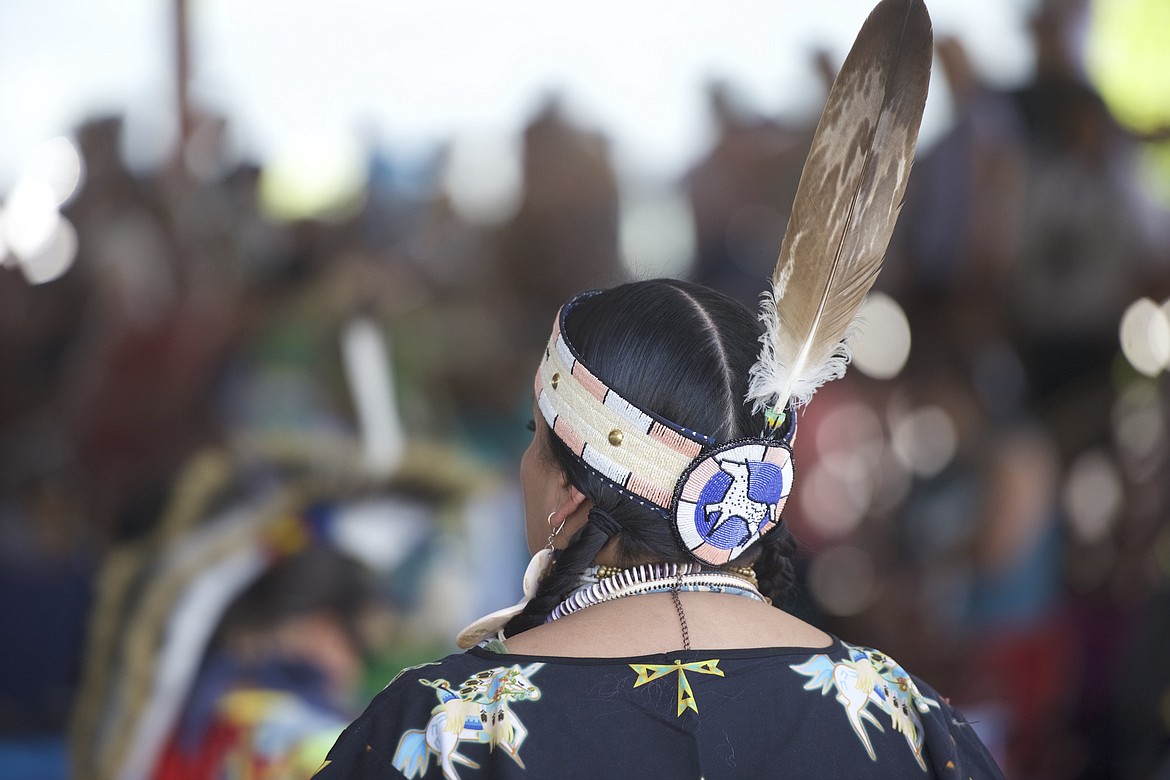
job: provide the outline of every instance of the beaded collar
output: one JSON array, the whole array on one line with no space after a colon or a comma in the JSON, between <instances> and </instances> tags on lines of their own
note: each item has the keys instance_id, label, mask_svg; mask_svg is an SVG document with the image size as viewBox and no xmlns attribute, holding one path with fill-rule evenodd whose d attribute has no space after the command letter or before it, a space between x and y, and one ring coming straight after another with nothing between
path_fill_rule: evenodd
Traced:
<instances>
[{"instance_id":1,"label":"beaded collar","mask_svg":"<svg viewBox=\"0 0 1170 780\"><path fill-rule=\"evenodd\" d=\"M616 571L610 567L593 567L585 571L580 584L569 596L554 608L546 619L546 624L588 607L630 596L660 592L716 592L742 596L764 603L770 602L762 595L753 581L735 572L706 568L694 563L670 564L647 564Z\"/></svg>"}]
</instances>

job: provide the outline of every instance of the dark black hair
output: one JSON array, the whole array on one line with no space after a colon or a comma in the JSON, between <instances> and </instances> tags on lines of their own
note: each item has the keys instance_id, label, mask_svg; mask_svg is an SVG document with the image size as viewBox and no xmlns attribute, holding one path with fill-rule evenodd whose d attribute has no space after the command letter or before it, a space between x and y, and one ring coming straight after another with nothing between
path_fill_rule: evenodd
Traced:
<instances>
[{"instance_id":1,"label":"dark black hair","mask_svg":"<svg viewBox=\"0 0 1170 780\"><path fill-rule=\"evenodd\" d=\"M590 369L627 400L672 422L714 437L719 442L759 435L764 427L763 415L754 415L744 401L750 369L757 358L762 327L754 313L738 302L709 288L677 280L650 280L618 286L579 302L564 323L565 334ZM693 560L676 538L669 519L629 498L582 464L546 426L543 431L554 463L594 506L612 516L623 529L616 537L618 564L626 566L642 562L689 562ZM505 627L511 636L542 623L550 611L572 590L610 537L590 521L573 537L527 607ZM728 566L754 565L762 591L778 604L792 580L792 540L785 526L780 525Z\"/></svg>"}]
</instances>

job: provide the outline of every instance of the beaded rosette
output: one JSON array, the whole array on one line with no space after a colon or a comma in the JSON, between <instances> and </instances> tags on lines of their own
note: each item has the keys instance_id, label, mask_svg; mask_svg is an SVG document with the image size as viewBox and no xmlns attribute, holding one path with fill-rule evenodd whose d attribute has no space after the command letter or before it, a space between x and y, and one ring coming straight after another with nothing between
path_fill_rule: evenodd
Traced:
<instances>
[{"instance_id":1,"label":"beaded rosette","mask_svg":"<svg viewBox=\"0 0 1170 780\"><path fill-rule=\"evenodd\" d=\"M743 439L717 447L715 438L671 422L626 400L590 369L565 336L564 324L575 306L598 292L592 291L575 296L560 311L535 380L536 402L546 423L562 443L590 469L628 497L672 520L677 537L697 561L718 566L729 562L780 522L780 513L791 489L793 473L790 445L796 428L792 422L777 428L775 437Z\"/></svg>"},{"instance_id":2,"label":"beaded rosette","mask_svg":"<svg viewBox=\"0 0 1170 780\"><path fill-rule=\"evenodd\" d=\"M717 565L729 562L780 522L780 515L792 486L793 472L791 451L787 443L766 440L750 439L732 442L707 453L690 464L680 480L672 509L676 529L684 545L698 560Z\"/></svg>"}]
</instances>

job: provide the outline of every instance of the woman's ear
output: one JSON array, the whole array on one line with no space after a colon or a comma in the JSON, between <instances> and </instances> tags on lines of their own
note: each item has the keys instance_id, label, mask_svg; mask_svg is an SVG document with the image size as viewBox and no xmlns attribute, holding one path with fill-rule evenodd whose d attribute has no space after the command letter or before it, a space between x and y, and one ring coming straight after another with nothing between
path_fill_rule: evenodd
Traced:
<instances>
[{"instance_id":1,"label":"woman's ear","mask_svg":"<svg viewBox=\"0 0 1170 780\"><path fill-rule=\"evenodd\" d=\"M581 506L585 502L586 498L582 492L574 486L570 484L566 487L565 497L558 509L558 514L564 517L572 516Z\"/></svg>"},{"instance_id":2,"label":"woman's ear","mask_svg":"<svg viewBox=\"0 0 1170 780\"><path fill-rule=\"evenodd\" d=\"M563 530L563 534L566 539L570 538L588 522L588 512L592 505L586 498L582 492L569 483L563 493L563 497L556 511L556 516L564 519L565 523Z\"/></svg>"}]
</instances>

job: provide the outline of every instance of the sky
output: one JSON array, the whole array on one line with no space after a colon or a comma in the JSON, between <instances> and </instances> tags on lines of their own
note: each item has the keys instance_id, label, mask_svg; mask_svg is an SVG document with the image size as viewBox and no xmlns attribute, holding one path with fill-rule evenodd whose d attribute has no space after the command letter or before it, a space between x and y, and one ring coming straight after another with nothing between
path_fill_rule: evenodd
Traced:
<instances>
[{"instance_id":1,"label":"sky","mask_svg":"<svg viewBox=\"0 0 1170 780\"><path fill-rule=\"evenodd\" d=\"M710 139L701 85L713 75L730 79L750 105L765 113L794 115L815 113L821 99L808 64L809 51L823 46L840 61L869 9L871 0L728 0L718 4L691 0L595 0L571 5L538 0L400 2L396 0L191 0L193 94L198 102L229 116L235 147L260 161L299 145L323 146L371 127L399 154L421 153L443 139L513 137L545 94L560 91L572 116L608 135L623 169L668 177L682 171ZM69 132L82 118L97 112L125 113L128 153L137 164L150 164L165 154L174 136L170 4L161 0L3 0L0 11L0 192L13 183L25 159L46 139ZM929 3L937 34L959 34L983 73L995 83L1009 84L1026 76L1032 64L1022 22L1029 0L934 0ZM934 85L924 135L945 124L945 89Z\"/></svg>"}]
</instances>

